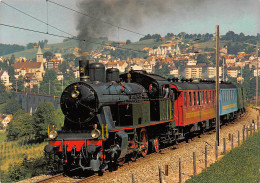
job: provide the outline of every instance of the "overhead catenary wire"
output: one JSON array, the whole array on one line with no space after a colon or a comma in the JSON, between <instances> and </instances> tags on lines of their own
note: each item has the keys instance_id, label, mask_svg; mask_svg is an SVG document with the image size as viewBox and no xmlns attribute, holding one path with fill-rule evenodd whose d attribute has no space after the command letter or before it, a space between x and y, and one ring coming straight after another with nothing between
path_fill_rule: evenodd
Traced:
<instances>
[{"instance_id":1,"label":"overhead catenary wire","mask_svg":"<svg viewBox=\"0 0 260 183\"><path fill-rule=\"evenodd\" d=\"M102 22L111 26L122 29L123 30L133 33L138 35L145 36L145 35L129 29L116 25L112 24L113 23L108 22L96 17L90 15L85 13L83 13L74 9L68 7L63 5L50 0L47 1L49 2L59 6L72 11L85 16L91 18Z\"/></svg>"},{"instance_id":2,"label":"overhead catenary wire","mask_svg":"<svg viewBox=\"0 0 260 183\"><path fill-rule=\"evenodd\" d=\"M66 38L71 39L70 37L58 35L57 34L53 34L49 33L49 27L51 27L61 32L71 36L74 37L73 39L81 41L86 41L84 40L77 39L75 35L71 34L60 29L50 24L49 23L48 6L48 2L52 2L50 0L46 0L46 4L47 8L46 7L47 15L47 19L46 17L47 22L44 21L23 11L1 0L0 2L9 7L33 19L46 25L47 27L47 29L46 34L47 34L58 37ZM142 51L128 48L120 47L119 44L120 46L119 40L118 41L118 45L117 47L122 49L134 51L144 52L146 51ZM20 27L20 29L33 32L42 33L44 33L41 31L31 30L31 29ZM5 26L15 28L19 28L16 26L9 25L5 24L2 24L2 26ZM132 43L132 45L147 45L145 46L154 45L152 44L138 44ZM119 30L120 28L123 29L123 28L117 26L116 26L118 29L118 39L119 39ZM87 42L95 44L99 44L101 43L97 43L89 41ZM108 44L103 44L101 45L111 46L113 46Z\"/></svg>"},{"instance_id":3,"label":"overhead catenary wire","mask_svg":"<svg viewBox=\"0 0 260 183\"><path fill-rule=\"evenodd\" d=\"M81 41L84 43L88 43L97 44L104 46L111 46L113 45L103 43L88 41L80 39L76 37L70 37L56 34L44 32L42 31L35 30L22 27L15 26L6 24L2 24L1 22L0 26L3 26L17 29L33 32L37 33L44 34L52 36L57 37L68 39L76 40ZM133 51L143 53L148 53L145 51L138 50L127 48L121 47L117 47L121 49Z\"/></svg>"}]
</instances>

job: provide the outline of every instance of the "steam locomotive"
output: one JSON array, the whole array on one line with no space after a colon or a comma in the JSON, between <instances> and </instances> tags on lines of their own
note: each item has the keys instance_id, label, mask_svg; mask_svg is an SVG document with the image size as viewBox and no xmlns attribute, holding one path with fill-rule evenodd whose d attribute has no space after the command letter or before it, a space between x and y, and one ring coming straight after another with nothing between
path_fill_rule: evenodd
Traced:
<instances>
[{"instance_id":1,"label":"steam locomotive","mask_svg":"<svg viewBox=\"0 0 260 183\"><path fill-rule=\"evenodd\" d=\"M62 94L60 104L65 117L64 126L62 130L58 132L53 128L49 135L49 144L44 148L47 153L53 152L57 155L64 170L69 170L79 166L82 170L98 172L123 164L126 159L135 161L138 156L146 156L148 152L154 151L158 152L163 145L180 141L195 133L202 133L206 130L215 127L216 105L215 99L216 93L214 83L207 81L194 83L190 80L167 79L158 75L148 73L144 71L130 71L119 76L119 70L114 68L106 69L102 63L91 63L87 60L81 60L79 64L80 69L80 81L72 84L66 87ZM220 108L219 112L222 122L235 118L240 113L245 112L244 95L243 87L229 83L220 83Z\"/></svg>"}]
</instances>

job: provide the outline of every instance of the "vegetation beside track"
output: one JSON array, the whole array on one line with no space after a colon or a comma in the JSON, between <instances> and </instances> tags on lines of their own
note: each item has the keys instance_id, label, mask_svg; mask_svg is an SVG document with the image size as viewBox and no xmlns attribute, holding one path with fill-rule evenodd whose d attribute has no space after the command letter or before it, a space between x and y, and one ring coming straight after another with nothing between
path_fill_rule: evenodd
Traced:
<instances>
[{"instance_id":1,"label":"vegetation beside track","mask_svg":"<svg viewBox=\"0 0 260 183\"><path fill-rule=\"evenodd\" d=\"M28 138L21 138L15 141L3 141L6 137L6 133L0 133L0 165L1 163L0 170L0 182L15 182L35 176L42 174L50 173L55 172L56 168L56 164L54 163L53 156L49 157L45 155L43 150L47 142L39 143L35 143L28 141Z\"/></svg>"},{"instance_id":2,"label":"vegetation beside track","mask_svg":"<svg viewBox=\"0 0 260 183\"><path fill-rule=\"evenodd\" d=\"M259 147L260 141L260 131L256 133L251 137L250 137L243 143L241 147L232 150L219 161L212 165L208 168L204 170L200 175L194 176L186 182L189 183L197 182L204 183L213 183L220 182L218 183L233 182L260 182L260 145Z\"/></svg>"}]
</instances>

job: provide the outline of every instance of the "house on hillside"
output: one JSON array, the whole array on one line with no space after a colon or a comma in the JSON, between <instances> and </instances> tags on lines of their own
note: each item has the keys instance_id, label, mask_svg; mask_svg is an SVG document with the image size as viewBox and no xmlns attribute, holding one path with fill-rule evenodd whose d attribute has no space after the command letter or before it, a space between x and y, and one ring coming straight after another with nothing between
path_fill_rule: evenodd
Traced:
<instances>
[{"instance_id":1,"label":"house on hillside","mask_svg":"<svg viewBox=\"0 0 260 183\"><path fill-rule=\"evenodd\" d=\"M24 62L20 63L16 63L11 66L14 68L15 72L15 77L18 78L21 74L24 77L26 73L36 73L36 76L39 81L41 81L43 80L43 76L45 72L43 67L43 63L41 62Z\"/></svg>"},{"instance_id":2,"label":"house on hillside","mask_svg":"<svg viewBox=\"0 0 260 183\"><path fill-rule=\"evenodd\" d=\"M127 61L118 61L116 62L109 62L105 64L106 69L111 68L115 68L119 69L119 72L125 72L125 70L128 65L126 62Z\"/></svg>"},{"instance_id":3,"label":"house on hillside","mask_svg":"<svg viewBox=\"0 0 260 183\"><path fill-rule=\"evenodd\" d=\"M9 88L12 83L9 82L9 76L8 71L4 70L0 70L0 79L6 87L7 88Z\"/></svg>"},{"instance_id":4,"label":"house on hillside","mask_svg":"<svg viewBox=\"0 0 260 183\"><path fill-rule=\"evenodd\" d=\"M12 114L8 114L6 115L0 115L0 123L2 124L4 132L5 131L6 131L8 125L12 119L13 118Z\"/></svg>"},{"instance_id":5,"label":"house on hillside","mask_svg":"<svg viewBox=\"0 0 260 183\"><path fill-rule=\"evenodd\" d=\"M39 81L36 76L36 73L26 73L23 79L24 81L24 86L26 87L30 86L28 87L33 88L34 85L38 85L39 87Z\"/></svg>"}]
</instances>

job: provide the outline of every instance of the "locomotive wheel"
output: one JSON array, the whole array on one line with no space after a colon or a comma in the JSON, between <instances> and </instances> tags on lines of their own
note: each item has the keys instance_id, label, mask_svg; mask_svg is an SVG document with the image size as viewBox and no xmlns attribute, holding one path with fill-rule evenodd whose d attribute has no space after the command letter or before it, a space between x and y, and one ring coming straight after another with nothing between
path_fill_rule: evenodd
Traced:
<instances>
[{"instance_id":1,"label":"locomotive wheel","mask_svg":"<svg viewBox=\"0 0 260 183\"><path fill-rule=\"evenodd\" d=\"M143 128L141 131L141 144L142 142L141 149L141 154L144 158L147 154L148 152L148 137L146 129Z\"/></svg>"},{"instance_id":2,"label":"locomotive wheel","mask_svg":"<svg viewBox=\"0 0 260 183\"><path fill-rule=\"evenodd\" d=\"M125 158L121 158L117 160L117 164L120 166L122 166L124 164L125 160Z\"/></svg>"},{"instance_id":3,"label":"locomotive wheel","mask_svg":"<svg viewBox=\"0 0 260 183\"><path fill-rule=\"evenodd\" d=\"M153 149L155 152L159 152L159 148L160 150L159 145L159 139L156 137L157 138L153 139Z\"/></svg>"},{"instance_id":4,"label":"locomotive wheel","mask_svg":"<svg viewBox=\"0 0 260 183\"><path fill-rule=\"evenodd\" d=\"M131 161L135 162L137 158L138 153L135 151L130 155L131 157L130 156Z\"/></svg>"}]
</instances>

